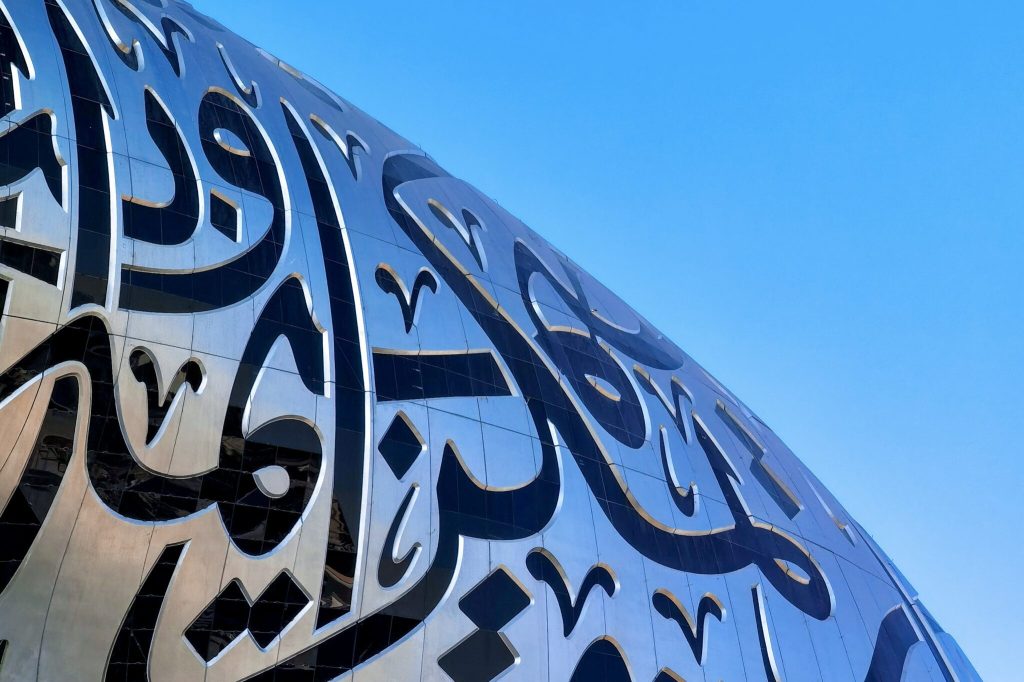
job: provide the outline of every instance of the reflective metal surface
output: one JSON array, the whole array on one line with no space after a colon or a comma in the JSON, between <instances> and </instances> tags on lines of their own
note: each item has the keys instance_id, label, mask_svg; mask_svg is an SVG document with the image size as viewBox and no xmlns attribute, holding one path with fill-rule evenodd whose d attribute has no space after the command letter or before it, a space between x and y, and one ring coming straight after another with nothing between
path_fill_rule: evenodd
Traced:
<instances>
[{"instance_id":1,"label":"reflective metal surface","mask_svg":"<svg viewBox=\"0 0 1024 682\"><path fill-rule=\"evenodd\" d=\"M488 680L973 680L978 675L879 547L756 415L621 300L491 200L437 166L426 154L308 77L181 3L158 0L0 0L0 292L4 301L0 363L0 680L57 680Z\"/></svg>"}]
</instances>

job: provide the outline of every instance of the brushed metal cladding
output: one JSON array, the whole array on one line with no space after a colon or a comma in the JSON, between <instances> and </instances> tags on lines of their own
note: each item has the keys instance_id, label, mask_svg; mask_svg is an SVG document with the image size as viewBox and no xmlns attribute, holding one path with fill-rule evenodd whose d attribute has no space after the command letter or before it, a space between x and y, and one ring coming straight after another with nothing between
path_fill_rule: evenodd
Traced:
<instances>
[{"instance_id":1,"label":"brushed metal cladding","mask_svg":"<svg viewBox=\"0 0 1024 682\"><path fill-rule=\"evenodd\" d=\"M514 217L405 140L307 76L182 3L159 0L0 0L0 296L0 680L489 680L978 680L954 639L932 619L911 586L843 507L754 413L625 303Z\"/></svg>"}]
</instances>

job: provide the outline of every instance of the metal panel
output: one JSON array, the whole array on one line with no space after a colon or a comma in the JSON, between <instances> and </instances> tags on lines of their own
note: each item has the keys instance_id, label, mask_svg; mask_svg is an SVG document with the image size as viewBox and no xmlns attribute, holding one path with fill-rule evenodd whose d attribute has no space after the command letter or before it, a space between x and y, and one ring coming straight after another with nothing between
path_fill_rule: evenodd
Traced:
<instances>
[{"instance_id":1,"label":"metal panel","mask_svg":"<svg viewBox=\"0 0 1024 682\"><path fill-rule=\"evenodd\" d=\"M493 201L443 170L419 149L310 78L175 0L0 0L0 296L0 680L546 679L965 680L978 678L955 641L936 624L881 550L758 417L625 303Z\"/></svg>"}]
</instances>

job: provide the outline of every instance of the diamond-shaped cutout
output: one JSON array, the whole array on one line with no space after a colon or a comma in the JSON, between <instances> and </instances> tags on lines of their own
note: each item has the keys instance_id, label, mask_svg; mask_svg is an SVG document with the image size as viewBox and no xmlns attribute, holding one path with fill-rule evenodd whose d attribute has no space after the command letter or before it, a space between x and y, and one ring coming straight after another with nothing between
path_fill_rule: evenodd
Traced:
<instances>
[{"instance_id":1,"label":"diamond-shaped cutout","mask_svg":"<svg viewBox=\"0 0 1024 682\"><path fill-rule=\"evenodd\" d=\"M504 568L498 568L476 586L460 600L459 607L476 626L482 630L497 632L530 604L530 597Z\"/></svg>"},{"instance_id":2,"label":"diamond-shaped cutout","mask_svg":"<svg viewBox=\"0 0 1024 682\"><path fill-rule=\"evenodd\" d=\"M188 628L184 635L199 656L209 663L235 640L247 631L261 648L266 649L290 624L309 602L307 595L288 573L282 571L256 600L251 604L238 579L232 580Z\"/></svg>"},{"instance_id":3,"label":"diamond-shaped cutout","mask_svg":"<svg viewBox=\"0 0 1024 682\"><path fill-rule=\"evenodd\" d=\"M384 458L396 477L400 479L406 474L419 455L423 452L425 443L404 412L399 411L383 436L378 446L378 450Z\"/></svg>"},{"instance_id":4,"label":"diamond-shaped cutout","mask_svg":"<svg viewBox=\"0 0 1024 682\"><path fill-rule=\"evenodd\" d=\"M438 665L456 682L477 682L493 679L515 663L516 657L502 636L494 632L480 630L476 630L447 653L438 659Z\"/></svg>"}]
</instances>

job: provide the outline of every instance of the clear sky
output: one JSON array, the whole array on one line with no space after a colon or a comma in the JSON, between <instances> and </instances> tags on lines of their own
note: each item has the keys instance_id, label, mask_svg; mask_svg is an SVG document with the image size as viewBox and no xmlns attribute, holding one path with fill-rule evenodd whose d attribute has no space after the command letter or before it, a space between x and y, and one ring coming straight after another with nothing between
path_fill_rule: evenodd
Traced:
<instances>
[{"instance_id":1,"label":"clear sky","mask_svg":"<svg viewBox=\"0 0 1024 682\"><path fill-rule=\"evenodd\" d=\"M430 152L447 170L470 181L560 247L663 330L761 415L887 550L988 681L1019 679L1024 665L1024 537L1019 518L1024 489L1024 120L1024 3L796 3L512 1L193 0L196 7L311 75Z\"/></svg>"}]
</instances>

